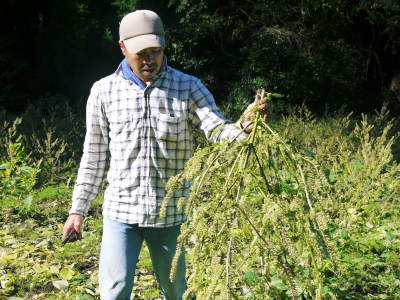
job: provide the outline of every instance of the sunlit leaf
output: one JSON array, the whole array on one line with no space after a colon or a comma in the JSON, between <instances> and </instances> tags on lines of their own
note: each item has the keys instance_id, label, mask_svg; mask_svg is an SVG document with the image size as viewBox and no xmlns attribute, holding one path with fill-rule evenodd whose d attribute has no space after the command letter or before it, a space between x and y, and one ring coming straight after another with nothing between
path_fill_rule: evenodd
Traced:
<instances>
[{"instance_id":1,"label":"sunlit leaf","mask_svg":"<svg viewBox=\"0 0 400 300\"><path fill-rule=\"evenodd\" d=\"M271 286L275 287L277 289L283 291L288 289L288 286L285 285L281 279L277 276L273 276L271 279L271 283L270 281Z\"/></svg>"},{"instance_id":2,"label":"sunlit leaf","mask_svg":"<svg viewBox=\"0 0 400 300\"><path fill-rule=\"evenodd\" d=\"M75 271L73 269L69 268L62 268L60 272L59 277L64 280L68 280L72 279L75 273Z\"/></svg>"},{"instance_id":3,"label":"sunlit leaf","mask_svg":"<svg viewBox=\"0 0 400 300\"><path fill-rule=\"evenodd\" d=\"M60 271L58 266L54 266L54 265L50 267L48 271L49 273L54 274L58 274L59 272Z\"/></svg>"},{"instance_id":4,"label":"sunlit leaf","mask_svg":"<svg viewBox=\"0 0 400 300\"><path fill-rule=\"evenodd\" d=\"M0 166L0 170L4 170L9 168L9 164L7 163L2 164Z\"/></svg>"},{"instance_id":5,"label":"sunlit leaf","mask_svg":"<svg viewBox=\"0 0 400 300\"><path fill-rule=\"evenodd\" d=\"M34 272L40 273L44 272L46 269L46 268L39 264L34 265L32 268L36 271Z\"/></svg>"},{"instance_id":6,"label":"sunlit leaf","mask_svg":"<svg viewBox=\"0 0 400 300\"><path fill-rule=\"evenodd\" d=\"M52 283L54 287L61 290L64 289L68 288L68 285L69 287L68 281L64 280L56 280L58 281L53 281Z\"/></svg>"},{"instance_id":7,"label":"sunlit leaf","mask_svg":"<svg viewBox=\"0 0 400 300\"><path fill-rule=\"evenodd\" d=\"M257 284L259 280L259 278L257 274L255 272L249 271L244 274L244 279L247 284L251 286Z\"/></svg>"},{"instance_id":8,"label":"sunlit leaf","mask_svg":"<svg viewBox=\"0 0 400 300\"><path fill-rule=\"evenodd\" d=\"M9 287L13 286L13 284L15 280L14 278L9 275L5 275L0 277L0 286L5 289L5 288L9 288Z\"/></svg>"}]
</instances>

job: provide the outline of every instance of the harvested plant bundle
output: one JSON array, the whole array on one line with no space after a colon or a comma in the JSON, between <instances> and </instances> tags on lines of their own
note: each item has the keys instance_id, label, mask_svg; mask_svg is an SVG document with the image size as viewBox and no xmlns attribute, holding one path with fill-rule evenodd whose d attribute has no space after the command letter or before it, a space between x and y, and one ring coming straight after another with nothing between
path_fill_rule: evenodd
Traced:
<instances>
[{"instance_id":1,"label":"harvested plant bundle","mask_svg":"<svg viewBox=\"0 0 400 300\"><path fill-rule=\"evenodd\" d=\"M340 292L329 287L329 280L342 277L343 267L337 256L335 245L331 239L334 226L346 205L332 199L333 188L325 169L315 160L315 154L306 150L299 150L291 146L264 122L257 113L254 122L253 130L246 140L215 144L197 151L194 156L188 163L184 171L170 180L167 186L170 194L185 185L188 180L192 183L192 192L188 199L181 198L180 208L186 211L189 221L182 225L175 261L182 250L182 246L186 246L190 255L191 265L188 282L189 289L186 294L192 292L200 299L281 299L287 297L294 299L333 299L340 298ZM164 210L168 203L168 194L161 209ZM277 94L267 93L269 100ZM173 264L171 280L175 273Z\"/></svg>"}]
</instances>

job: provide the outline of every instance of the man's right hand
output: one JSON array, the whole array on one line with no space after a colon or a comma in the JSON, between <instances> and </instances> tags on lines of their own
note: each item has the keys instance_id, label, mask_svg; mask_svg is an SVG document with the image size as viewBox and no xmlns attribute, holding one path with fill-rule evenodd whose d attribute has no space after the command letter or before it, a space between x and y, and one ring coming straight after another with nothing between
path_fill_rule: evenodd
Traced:
<instances>
[{"instance_id":1,"label":"man's right hand","mask_svg":"<svg viewBox=\"0 0 400 300\"><path fill-rule=\"evenodd\" d=\"M75 229L77 232L81 233L84 217L83 215L75 214L70 214L64 225L63 232L63 240L65 240L70 232L70 231Z\"/></svg>"}]
</instances>

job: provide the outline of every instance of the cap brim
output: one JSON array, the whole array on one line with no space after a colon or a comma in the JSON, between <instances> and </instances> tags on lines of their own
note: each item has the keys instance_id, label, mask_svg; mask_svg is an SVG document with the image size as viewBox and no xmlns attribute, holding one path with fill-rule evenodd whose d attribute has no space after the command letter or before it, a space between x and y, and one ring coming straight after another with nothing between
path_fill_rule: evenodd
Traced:
<instances>
[{"instance_id":1,"label":"cap brim","mask_svg":"<svg viewBox=\"0 0 400 300\"><path fill-rule=\"evenodd\" d=\"M129 53L137 53L144 49L152 47L158 47L165 48L165 40L164 36L151 34L145 34L147 35L142 35L127 39L123 41L125 46L127 49Z\"/></svg>"}]
</instances>

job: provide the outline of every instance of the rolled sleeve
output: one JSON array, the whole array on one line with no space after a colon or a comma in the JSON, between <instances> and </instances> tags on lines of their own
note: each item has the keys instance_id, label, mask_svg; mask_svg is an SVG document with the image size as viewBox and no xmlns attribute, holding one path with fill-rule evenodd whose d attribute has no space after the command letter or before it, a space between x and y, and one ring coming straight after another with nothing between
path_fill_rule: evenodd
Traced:
<instances>
[{"instance_id":1,"label":"rolled sleeve","mask_svg":"<svg viewBox=\"0 0 400 300\"><path fill-rule=\"evenodd\" d=\"M201 129L209 142L219 142L223 140L228 140L228 141L245 139L248 135L240 127L224 117L217 106L214 98L208 89L198 79L193 82L191 89L191 102L192 120L193 124Z\"/></svg>"}]
</instances>

